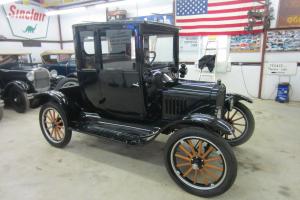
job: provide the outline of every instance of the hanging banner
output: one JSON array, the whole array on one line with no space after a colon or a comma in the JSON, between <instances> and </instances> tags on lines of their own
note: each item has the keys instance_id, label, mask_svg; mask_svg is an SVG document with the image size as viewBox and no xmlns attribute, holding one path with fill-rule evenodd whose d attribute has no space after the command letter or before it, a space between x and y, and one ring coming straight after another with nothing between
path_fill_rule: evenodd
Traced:
<instances>
[{"instance_id":1,"label":"hanging banner","mask_svg":"<svg viewBox=\"0 0 300 200\"><path fill-rule=\"evenodd\" d=\"M300 27L300 1L298 0L281 0L279 9L277 23L277 27L281 28L286 27Z\"/></svg>"},{"instance_id":2,"label":"hanging banner","mask_svg":"<svg viewBox=\"0 0 300 200\"><path fill-rule=\"evenodd\" d=\"M24 5L21 3L13 3L9 4L5 4L3 7L5 13L7 17L8 22L13 35L17 37L28 39L37 39L46 38L47 36L49 22L49 18L45 13L45 9L38 6L32 5Z\"/></svg>"}]
</instances>

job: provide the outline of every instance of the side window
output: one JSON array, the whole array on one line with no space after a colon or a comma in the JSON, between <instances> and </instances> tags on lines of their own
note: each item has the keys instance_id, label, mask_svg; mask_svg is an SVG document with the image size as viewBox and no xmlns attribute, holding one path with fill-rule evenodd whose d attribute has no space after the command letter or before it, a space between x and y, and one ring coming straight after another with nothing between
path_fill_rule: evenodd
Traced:
<instances>
[{"instance_id":1,"label":"side window","mask_svg":"<svg viewBox=\"0 0 300 200\"><path fill-rule=\"evenodd\" d=\"M135 69L135 40L133 34L131 30L107 30L104 32L102 32L101 37L102 60L103 66L103 70L115 70L130 71L134 71Z\"/></svg>"},{"instance_id":2,"label":"side window","mask_svg":"<svg viewBox=\"0 0 300 200\"><path fill-rule=\"evenodd\" d=\"M95 49L94 36L94 32L90 31L84 31L80 33L81 41L81 47L83 51L82 52L83 64L82 68L85 69L94 69L96 68L95 59Z\"/></svg>"}]
</instances>

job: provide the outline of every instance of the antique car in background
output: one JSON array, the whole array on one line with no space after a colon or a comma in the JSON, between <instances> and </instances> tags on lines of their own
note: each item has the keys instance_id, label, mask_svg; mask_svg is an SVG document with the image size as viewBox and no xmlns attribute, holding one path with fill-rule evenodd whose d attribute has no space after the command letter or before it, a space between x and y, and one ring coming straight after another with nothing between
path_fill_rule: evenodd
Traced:
<instances>
[{"instance_id":1,"label":"antique car in background","mask_svg":"<svg viewBox=\"0 0 300 200\"><path fill-rule=\"evenodd\" d=\"M254 121L250 110L239 101L243 100L252 101L240 95L227 94L225 85L220 82L200 82L180 79L186 75L187 69L183 63L179 68L179 29L175 26L157 23L132 21L82 24L73 26L75 49L79 86L64 88L59 91L49 91L41 94L37 97L42 105L39 116L41 130L46 140L55 147L63 148L70 142L73 131L114 139L129 144L146 144L152 141L160 134L170 135L165 147L165 164L168 172L175 182L186 191L199 196L208 197L219 195L228 190L234 182L237 174L237 161L230 145L238 145L249 139L254 129Z\"/></svg>"},{"instance_id":2,"label":"antique car in background","mask_svg":"<svg viewBox=\"0 0 300 200\"><path fill-rule=\"evenodd\" d=\"M39 93L49 90L50 86L50 76L48 70L44 68L39 67L32 63L31 56L29 53L15 53L6 53L0 52L0 87L2 99L4 100L5 104L10 104L17 112L24 113L30 105L30 103L34 103L34 96Z\"/></svg>"},{"instance_id":3,"label":"antique car in background","mask_svg":"<svg viewBox=\"0 0 300 200\"><path fill-rule=\"evenodd\" d=\"M48 69L50 73L53 78L51 81L51 88L58 90L61 88L73 86L78 85L76 66L74 51L68 50L52 50L50 51L46 51L41 54L42 66L43 67Z\"/></svg>"},{"instance_id":4,"label":"antique car in background","mask_svg":"<svg viewBox=\"0 0 300 200\"><path fill-rule=\"evenodd\" d=\"M3 111L4 103L2 99L1 98L1 88L0 90L0 121L3 117Z\"/></svg>"}]
</instances>

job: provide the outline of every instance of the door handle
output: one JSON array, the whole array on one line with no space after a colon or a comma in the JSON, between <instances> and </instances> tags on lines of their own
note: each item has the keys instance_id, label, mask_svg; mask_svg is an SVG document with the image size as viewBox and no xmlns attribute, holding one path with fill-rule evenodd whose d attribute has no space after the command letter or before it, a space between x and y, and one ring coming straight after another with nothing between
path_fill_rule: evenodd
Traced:
<instances>
[{"instance_id":1,"label":"door handle","mask_svg":"<svg viewBox=\"0 0 300 200\"><path fill-rule=\"evenodd\" d=\"M133 82L132 87L140 87L139 83L134 83Z\"/></svg>"}]
</instances>

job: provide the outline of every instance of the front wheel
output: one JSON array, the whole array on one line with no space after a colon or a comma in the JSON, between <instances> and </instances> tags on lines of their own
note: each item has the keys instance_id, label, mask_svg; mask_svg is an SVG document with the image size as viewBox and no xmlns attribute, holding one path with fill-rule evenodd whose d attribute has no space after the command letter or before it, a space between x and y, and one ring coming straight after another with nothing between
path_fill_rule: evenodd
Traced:
<instances>
[{"instance_id":1,"label":"front wheel","mask_svg":"<svg viewBox=\"0 0 300 200\"><path fill-rule=\"evenodd\" d=\"M237 101L234 105L232 110L225 113L225 120L231 124L235 130L234 134L230 135L225 135L223 136L228 142L231 146L237 146L242 144L246 142L250 139L253 134L255 126L255 121L253 115L249 109L248 107L247 107L243 104Z\"/></svg>"},{"instance_id":2,"label":"front wheel","mask_svg":"<svg viewBox=\"0 0 300 200\"><path fill-rule=\"evenodd\" d=\"M210 197L219 195L227 191L231 187L235 180L237 173L237 162L234 154L229 144L221 137L215 135L207 130L200 128L185 128L179 130L172 135L167 142L165 152L165 161L166 167L170 175L176 183L186 191L198 196L205 197Z\"/></svg>"},{"instance_id":3,"label":"front wheel","mask_svg":"<svg viewBox=\"0 0 300 200\"><path fill-rule=\"evenodd\" d=\"M70 141L72 136L72 131L68 128L68 123L65 112L58 104L51 102L49 102L41 107L40 113L39 116L40 126L43 134L45 138L51 145L56 147L61 148L65 147Z\"/></svg>"}]
</instances>

